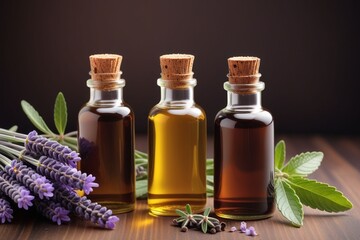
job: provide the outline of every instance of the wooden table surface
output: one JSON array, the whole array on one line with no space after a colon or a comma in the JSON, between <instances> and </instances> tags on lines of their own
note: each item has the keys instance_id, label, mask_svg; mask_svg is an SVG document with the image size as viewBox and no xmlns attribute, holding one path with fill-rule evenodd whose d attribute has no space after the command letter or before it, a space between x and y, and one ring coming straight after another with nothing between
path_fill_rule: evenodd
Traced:
<instances>
[{"instance_id":1,"label":"wooden table surface","mask_svg":"<svg viewBox=\"0 0 360 240\"><path fill-rule=\"evenodd\" d=\"M304 225L300 228L293 227L276 211L272 218L259 221L247 221L248 225L254 226L259 235L253 239L297 239L360 239L360 189L360 138L310 136L283 136L287 146L287 156L289 157L304 151L322 151L325 155L322 165L311 177L335 186L345 194L353 203L353 209L343 213L331 214L308 208L305 209ZM58 226L45 219L33 211L16 210L13 223L0 225L0 239L6 240L17 239L25 240L29 239L40 240L50 239L54 240L61 239L71 240L124 239L156 240L181 239L252 239L238 232L232 233L225 231L213 235L191 230L185 233L180 232L180 228L171 226L172 217L153 217L148 214L146 200L137 201L135 212L119 215L120 221L114 230L106 230L97 227L93 224L73 217L70 223ZM137 141L137 149L146 150L145 139L140 137ZM240 221L227 221L228 228L235 226L239 227ZM209 156L211 156L212 141L209 140ZM212 199L208 198L208 206L212 206Z\"/></svg>"}]
</instances>

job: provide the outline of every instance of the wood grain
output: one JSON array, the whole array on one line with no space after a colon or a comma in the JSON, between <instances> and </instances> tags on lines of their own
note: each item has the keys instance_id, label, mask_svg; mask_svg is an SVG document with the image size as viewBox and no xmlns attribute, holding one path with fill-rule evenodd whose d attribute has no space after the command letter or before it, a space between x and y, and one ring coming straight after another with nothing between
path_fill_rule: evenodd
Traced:
<instances>
[{"instance_id":1,"label":"wood grain","mask_svg":"<svg viewBox=\"0 0 360 240\"><path fill-rule=\"evenodd\" d=\"M322 167L310 177L336 186L340 190L351 200L354 205L353 209L344 213L331 214L308 208L305 208L305 215L304 226L297 228L290 226L277 211L272 218L260 221L250 221L246 223L255 227L259 235L252 239L294 239L298 240L317 239L360 239L360 193L359 189L360 183L360 138L309 136L280 136L286 141L288 157L304 151L322 151L325 155ZM243 234L237 233L223 232L213 235L191 230L186 233L180 232L179 228L171 226L172 217L153 217L148 214L146 201L137 201L135 212L119 215L120 221L115 230L105 230L97 227L91 223L73 217L72 223L58 226L50 222L33 211L16 210L13 223L0 225L0 239L8 240L17 239L25 240L32 239L36 240L61 239L67 240L126 239L153 240L184 239L251 239ZM146 150L145 138L138 138L138 149ZM239 227L240 221L226 221L229 228L233 226ZM208 206L212 206L212 198L208 198ZM213 146L209 145L209 155Z\"/></svg>"}]
</instances>

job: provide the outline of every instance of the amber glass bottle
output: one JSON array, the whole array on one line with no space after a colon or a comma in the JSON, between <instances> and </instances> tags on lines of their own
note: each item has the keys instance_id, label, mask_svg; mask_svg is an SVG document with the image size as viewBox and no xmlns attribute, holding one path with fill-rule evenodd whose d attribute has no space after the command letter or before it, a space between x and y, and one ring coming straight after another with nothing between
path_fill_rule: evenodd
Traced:
<instances>
[{"instance_id":1,"label":"amber glass bottle","mask_svg":"<svg viewBox=\"0 0 360 240\"><path fill-rule=\"evenodd\" d=\"M193 95L193 89L196 84L196 80L192 78L192 66L194 57L191 55L172 54L160 56L162 74L161 79L158 79L158 84L161 88L161 101L150 111L148 124L149 144L148 200L149 209L151 214L158 215L176 215L175 210L184 208L185 204L190 204L195 212L203 211L206 201L206 178L205 174L206 154L206 117L204 111L194 102Z\"/></svg>"},{"instance_id":2,"label":"amber glass bottle","mask_svg":"<svg viewBox=\"0 0 360 240\"><path fill-rule=\"evenodd\" d=\"M274 146L273 119L271 114L262 108L261 103L261 92L264 88L264 83L259 81L260 75L258 72L260 62L260 58L250 57L233 57L228 60L229 66L229 81L224 83L224 87L228 94L228 100L227 107L219 112L215 118L214 155L214 204L215 212L219 217L238 220L247 220L267 218L271 216L274 208L274 184L273 180L274 168Z\"/></svg>"},{"instance_id":3,"label":"amber glass bottle","mask_svg":"<svg viewBox=\"0 0 360 240\"><path fill-rule=\"evenodd\" d=\"M78 118L78 133L79 151L82 158L80 165L81 170L85 172L91 173L96 177L96 181L100 185L88 197L92 200L112 209L114 213L128 212L134 209L135 197L134 154L134 114L130 107L123 100L122 89L125 85L125 80L120 78L121 73L120 68L122 57L118 55L107 55L94 55L90 56L91 68L91 79L87 81L87 85L90 89L90 99L80 111Z\"/></svg>"}]
</instances>

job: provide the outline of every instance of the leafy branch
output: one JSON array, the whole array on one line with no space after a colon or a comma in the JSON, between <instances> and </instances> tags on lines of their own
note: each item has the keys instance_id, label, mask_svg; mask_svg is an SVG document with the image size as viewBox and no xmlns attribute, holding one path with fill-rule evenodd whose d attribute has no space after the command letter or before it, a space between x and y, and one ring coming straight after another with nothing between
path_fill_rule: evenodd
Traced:
<instances>
[{"instance_id":1,"label":"leafy branch","mask_svg":"<svg viewBox=\"0 0 360 240\"><path fill-rule=\"evenodd\" d=\"M302 205L328 212L339 212L348 210L352 208L352 203L339 191L333 186L313 180L307 178L308 175L316 171L319 167L323 158L323 153L319 152L308 152L302 153L293 157L285 164L286 154L285 141L280 141L275 148L275 188L277 208L283 216L291 222L294 226L299 227L303 225L304 214Z\"/></svg>"}]
</instances>

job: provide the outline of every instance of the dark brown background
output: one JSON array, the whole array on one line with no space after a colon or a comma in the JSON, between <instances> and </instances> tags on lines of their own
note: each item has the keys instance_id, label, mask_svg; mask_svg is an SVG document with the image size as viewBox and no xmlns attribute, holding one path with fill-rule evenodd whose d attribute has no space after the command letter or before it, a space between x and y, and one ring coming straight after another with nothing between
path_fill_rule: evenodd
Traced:
<instances>
[{"instance_id":1,"label":"dark brown background","mask_svg":"<svg viewBox=\"0 0 360 240\"><path fill-rule=\"evenodd\" d=\"M210 134L215 113L226 105L226 94L222 86L227 74L226 58L235 55L256 55L262 59L261 66L262 80L266 82L266 88L263 94L263 105L271 110L276 119L276 133L295 133L360 134L359 90L360 20L360 2L355 0L285 1L276 0L240 1L191 0L171 1L97 1L93 0L59 1L0 1L0 110L0 127L9 127L14 124L19 125L21 131L31 130L31 124L25 118L20 106L20 100L25 99L35 106L52 127L53 102L58 91L62 91L67 99L69 111L69 131L76 129L77 114L82 104L88 100L89 92L86 83L89 69L88 56L95 53L118 53L124 56L122 68L127 84L124 90L126 100L134 109L137 119L137 133L146 133L147 115L151 107L158 102L161 94L155 80L160 76L159 55L169 53L191 53L196 55L194 69L198 84L195 90L196 101L207 111Z\"/></svg>"}]
</instances>

